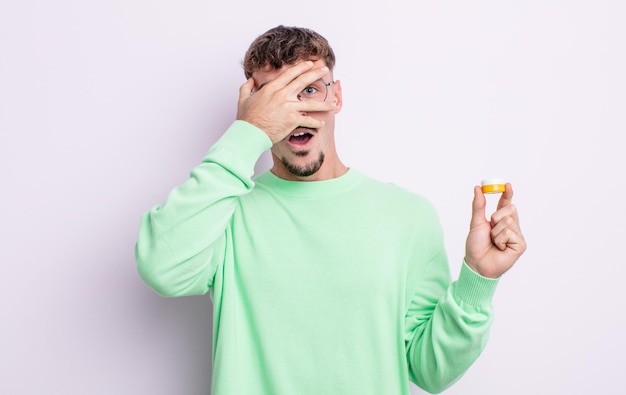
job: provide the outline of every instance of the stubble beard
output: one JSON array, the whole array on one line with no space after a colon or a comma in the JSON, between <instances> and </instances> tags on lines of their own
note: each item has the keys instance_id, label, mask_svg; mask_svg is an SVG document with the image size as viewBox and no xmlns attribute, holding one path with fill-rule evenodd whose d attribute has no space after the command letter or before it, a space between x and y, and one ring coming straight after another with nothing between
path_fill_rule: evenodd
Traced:
<instances>
[{"instance_id":1,"label":"stubble beard","mask_svg":"<svg viewBox=\"0 0 626 395\"><path fill-rule=\"evenodd\" d=\"M288 171L293 175L299 177L307 177L312 175L316 173L321 167L324 161L325 157L324 153L320 152L318 159L308 163L304 165L297 165L290 162L284 155L281 159L281 161ZM296 156L307 156L309 153L309 151L301 151L296 153L295 152Z\"/></svg>"}]
</instances>

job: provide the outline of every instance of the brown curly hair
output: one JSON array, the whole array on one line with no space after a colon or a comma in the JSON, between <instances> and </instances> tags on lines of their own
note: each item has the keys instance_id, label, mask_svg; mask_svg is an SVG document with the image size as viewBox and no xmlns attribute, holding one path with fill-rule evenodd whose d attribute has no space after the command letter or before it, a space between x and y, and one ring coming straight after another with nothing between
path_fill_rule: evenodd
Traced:
<instances>
[{"instance_id":1,"label":"brown curly hair","mask_svg":"<svg viewBox=\"0 0 626 395\"><path fill-rule=\"evenodd\" d=\"M312 60L323 59L330 70L333 70L335 63L335 55L327 40L322 36L311 29L279 25L269 30L254 40L246 53L242 63L246 79L251 77L254 71L269 68L274 70L279 69L285 65L291 65L302 60Z\"/></svg>"}]
</instances>

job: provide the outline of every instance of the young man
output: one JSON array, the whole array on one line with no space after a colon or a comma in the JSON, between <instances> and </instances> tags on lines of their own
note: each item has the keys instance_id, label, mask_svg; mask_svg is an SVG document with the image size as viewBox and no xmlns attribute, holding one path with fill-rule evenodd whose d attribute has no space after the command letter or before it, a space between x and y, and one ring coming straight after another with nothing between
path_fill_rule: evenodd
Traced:
<instances>
[{"instance_id":1,"label":"young man","mask_svg":"<svg viewBox=\"0 0 626 395\"><path fill-rule=\"evenodd\" d=\"M284 395L409 394L409 379L428 392L440 392L453 383L468 369L485 347L492 318L491 299L499 277L510 268L526 248L508 184L490 223L485 220L485 198L476 186L465 258L458 280L452 283L437 214L426 199L398 187L376 181L343 164L337 155L334 137L335 116L342 108L341 83L333 78L334 54L324 37L307 29L278 26L254 40L244 59L246 83L241 86L237 118L191 174L189 181L173 190L164 205L155 207L143 216L136 248L138 271L145 282L161 295L174 296L211 293L214 309L212 395ZM270 148L274 162L272 169L253 179L254 166L260 155Z\"/></svg>"}]
</instances>

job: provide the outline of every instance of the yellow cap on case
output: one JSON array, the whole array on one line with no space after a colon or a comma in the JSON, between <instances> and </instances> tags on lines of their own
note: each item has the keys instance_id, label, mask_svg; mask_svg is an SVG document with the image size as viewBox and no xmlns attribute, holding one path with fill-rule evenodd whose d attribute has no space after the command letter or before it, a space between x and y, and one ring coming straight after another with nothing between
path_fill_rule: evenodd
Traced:
<instances>
[{"instance_id":1,"label":"yellow cap on case","mask_svg":"<svg viewBox=\"0 0 626 395\"><path fill-rule=\"evenodd\" d=\"M495 179L488 179L482 180L481 185L483 193L501 193L506 190L505 183L504 179L493 178Z\"/></svg>"}]
</instances>

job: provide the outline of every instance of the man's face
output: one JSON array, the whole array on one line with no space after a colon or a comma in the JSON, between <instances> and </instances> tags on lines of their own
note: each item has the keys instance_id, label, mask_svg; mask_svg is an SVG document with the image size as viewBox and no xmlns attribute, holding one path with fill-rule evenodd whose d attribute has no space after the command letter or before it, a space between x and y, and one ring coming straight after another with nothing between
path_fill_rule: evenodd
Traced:
<instances>
[{"instance_id":1,"label":"man's face","mask_svg":"<svg viewBox=\"0 0 626 395\"><path fill-rule=\"evenodd\" d=\"M271 150L274 162L273 172L279 177L294 180L316 180L328 178L327 174L338 162L334 139L335 114L341 110L341 88L338 80L328 86L325 101L336 102L336 109L330 112L310 112L306 115L325 121L324 127L317 129L311 129L303 127L296 128L284 139L274 144ZM255 81L255 87L261 86L274 79L289 65L277 70L268 70L256 71L251 75ZM332 73L330 72L322 77L323 82L327 84L333 81ZM319 68L325 66L325 62L317 59L314 63L314 68ZM315 83L319 85L320 81Z\"/></svg>"}]
</instances>

